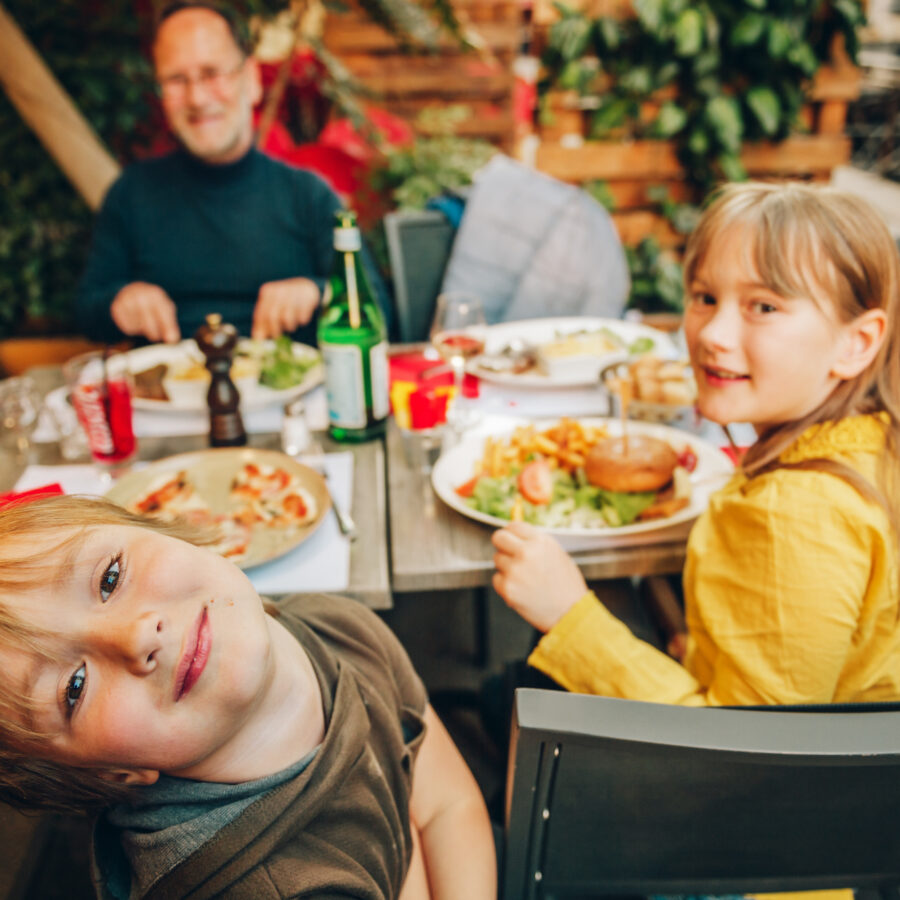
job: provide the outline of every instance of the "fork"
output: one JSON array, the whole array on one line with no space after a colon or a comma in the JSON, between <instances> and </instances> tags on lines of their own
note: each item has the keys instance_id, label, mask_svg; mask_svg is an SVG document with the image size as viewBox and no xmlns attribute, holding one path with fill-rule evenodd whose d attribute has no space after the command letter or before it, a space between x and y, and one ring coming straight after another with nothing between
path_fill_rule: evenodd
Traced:
<instances>
[{"instance_id":1,"label":"fork","mask_svg":"<svg viewBox=\"0 0 900 900\"><path fill-rule=\"evenodd\" d=\"M322 476L338 521L340 530L351 542L357 538L357 530L355 522L349 512L338 503L330 487L328 471L324 459L325 453L319 449L318 453L305 454L298 456L298 461L310 467Z\"/></svg>"}]
</instances>

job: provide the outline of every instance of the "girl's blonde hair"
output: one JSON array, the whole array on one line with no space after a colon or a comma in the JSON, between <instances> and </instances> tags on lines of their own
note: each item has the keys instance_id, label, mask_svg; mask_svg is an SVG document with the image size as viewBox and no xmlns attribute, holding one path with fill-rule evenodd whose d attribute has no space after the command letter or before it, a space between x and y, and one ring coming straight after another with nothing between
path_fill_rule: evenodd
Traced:
<instances>
[{"instance_id":1,"label":"girl's blonde hair","mask_svg":"<svg viewBox=\"0 0 900 900\"><path fill-rule=\"evenodd\" d=\"M854 379L841 382L818 408L799 420L781 424L760 435L741 463L750 478L775 467L790 467L778 458L810 425L837 421L851 415L880 412L885 415L886 448L880 462L877 485L872 485L850 467L830 460L812 460L798 466L829 471L849 481L864 495L879 502L887 512L896 534L900 534L900 496L897 491L900 430L900 349L897 318L900 301L900 253L883 220L870 205L858 197L824 186L796 184L747 183L726 185L712 200L688 241L684 262L685 282L688 290L707 254L715 251L716 240L734 226L745 231L758 276L771 291L786 298L809 297L819 303L829 300L839 321L848 323L869 309L884 309L887 321L884 341L872 363Z\"/></svg>"},{"instance_id":2,"label":"girl's blonde hair","mask_svg":"<svg viewBox=\"0 0 900 900\"><path fill-rule=\"evenodd\" d=\"M75 549L91 529L103 526L137 526L201 545L214 542L216 535L179 522L165 522L139 516L105 500L62 495L0 510L0 645L32 653L38 657L51 657L54 636L24 622L13 614L3 600L4 596L35 588L52 590L55 567L48 564L49 557ZM0 800L21 809L49 809L68 812L83 812L123 800L133 793L133 789L104 780L95 771L41 758L49 736L36 731L32 726L34 707L32 698L18 696L5 681L0 687ZM51 538L58 533L60 539L48 551L44 540L40 550L22 552L32 539Z\"/></svg>"}]
</instances>

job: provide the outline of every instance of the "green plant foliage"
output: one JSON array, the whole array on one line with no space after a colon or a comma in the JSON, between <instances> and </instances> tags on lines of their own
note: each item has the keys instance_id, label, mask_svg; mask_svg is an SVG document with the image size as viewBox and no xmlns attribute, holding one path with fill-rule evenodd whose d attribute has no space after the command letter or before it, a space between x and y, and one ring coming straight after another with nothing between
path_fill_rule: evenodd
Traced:
<instances>
[{"instance_id":1,"label":"green plant foliage","mask_svg":"<svg viewBox=\"0 0 900 900\"><path fill-rule=\"evenodd\" d=\"M854 60L858 47L858 30L865 18L858 0L634 0L634 19L590 18L557 2L562 18L551 30L544 56L540 92L557 87L577 90L596 104L589 137L596 138L624 133L636 137L673 139L692 182L705 191L721 178L738 179L746 177L738 155L744 142L764 139L783 140L796 125L805 86L829 55L834 34L843 34L848 52ZM676 99L664 101L654 122L640 121L640 108L659 88L676 87Z\"/></svg>"},{"instance_id":2,"label":"green plant foliage","mask_svg":"<svg viewBox=\"0 0 900 900\"><path fill-rule=\"evenodd\" d=\"M674 256L664 251L656 238L651 236L644 239L636 247L625 247L625 253L631 281L631 289L626 306L648 312L683 312L683 268ZM664 185L652 185L646 191L646 200L659 211L678 233L689 234L695 227L700 215L700 208L692 204L675 202L671 197L668 187ZM593 180L583 184L582 188L611 212L615 209L615 201L607 181Z\"/></svg>"},{"instance_id":3,"label":"green plant foliage","mask_svg":"<svg viewBox=\"0 0 900 900\"><path fill-rule=\"evenodd\" d=\"M0 91L0 337L19 330L24 317L52 320L62 331L70 327L72 299L88 246L93 215L5 95ZM149 122L150 69L140 49L139 26L131 0L113 0L97 5L89 17L77 1L32 3L26 0L6 0L7 9L105 142L125 161L130 158L138 124Z\"/></svg>"},{"instance_id":4,"label":"green plant foliage","mask_svg":"<svg viewBox=\"0 0 900 900\"><path fill-rule=\"evenodd\" d=\"M607 182L602 180L593 180L583 184L582 188L606 209L611 212L615 209L616 202Z\"/></svg>"},{"instance_id":5,"label":"green plant foliage","mask_svg":"<svg viewBox=\"0 0 900 900\"><path fill-rule=\"evenodd\" d=\"M668 188L664 185L652 185L647 190L647 199L658 207L659 211L674 229L678 233L686 235L692 231L696 225L700 215L700 208L694 204L677 202L672 199Z\"/></svg>"},{"instance_id":6,"label":"green plant foliage","mask_svg":"<svg viewBox=\"0 0 900 900\"><path fill-rule=\"evenodd\" d=\"M372 176L372 186L379 193L389 194L398 209L423 209L428 200L444 192L457 190L470 184L474 175L496 152L496 148L486 140L462 138L454 134L455 127L470 114L465 105L453 105L440 110L430 110L423 113L417 121L418 130L429 134L416 138L411 146L386 150L383 164L375 169Z\"/></svg>"},{"instance_id":7,"label":"green plant foliage","mask_svg":"<svg viewBox=\"0 0 900 900\"><path fill-rule=\"evenodd\" d=\"M683 305L682 267L678 262L663 252L657 239L651 236L645 238L635 247L625 247L625 253L631 277L631 291L627 306L647 312L682 312Z\"/></svg>"}]
</instances>

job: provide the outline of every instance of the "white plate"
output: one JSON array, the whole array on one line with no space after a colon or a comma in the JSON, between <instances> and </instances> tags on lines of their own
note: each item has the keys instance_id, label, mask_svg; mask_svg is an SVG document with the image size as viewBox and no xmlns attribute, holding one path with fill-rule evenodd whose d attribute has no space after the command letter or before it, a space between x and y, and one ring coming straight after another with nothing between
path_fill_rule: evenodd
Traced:
<instances>
[{"instance_id":1,"label":"white plate","mask_svg":"<svg viewBox=\"0 0 900 900\"><path fill-rule=\"evenodd\" d=\"M242 379L241 406L244 410L260 408L276 404L282 404L309 391L324 381L324 369L320 362L309 369L301 382L289 388L276 390L257 383L245 386ZM154 344L128 351L130 371L136 373L149 369L159 364L171 365L186 362L191 359L203 360L203 355L192 338L176 344ZM139 397L133 397L133 406L137 409L162 412L191 413L207 410L205 391L198 396L192 396L186 392L184 396L164 401ZM295 342L292 346L295 356L302 358L319 354L315 348ZM269 348L273 341L260 342Z\"/></svg>"},{"instance_id":2,"label":"white plate","mask_svg":"<svg viewBox=\"0 0 900 900\"><path fill-rule=\"evenodd\" d=\"M621 338L627 346L639 338L645 337L653 341L653 347L648 350L663 358L675 359L681 356L672 338L665 332L640 323L616 319L584 317L560 317L516 321L489 326L486 330L485 355L491 355L500 351L513 340L520 340L533 345L549 342L557 337L583 331L596 331L606 328ZM597 384L597 378L593 373L588 377L577 373L552 377L533 369L519 374L492 371L479 365L479 358L475 357L469 364L468 371L487 381L518 388L554 388L577 387ZM627 349L618 350L599 359L599 368L628 357Z\"/></svg>"},{"instance_id":3,"label":"white plate","mask_svg":"<svg viewBox=\"0 0 900 900\"><path fill-rule=\"evenodd\" d=\"M632 538L691 522L706 508L710 494L723 485L734 471L732 463L722 450L713 444L685 431L658 424L630 421L628 425L630 433L646 435L667 441L678 453L689 446L697 457L697 465L690 477L692 487L690 504L672 516L619 527L595 528L541 528L559 538L586 540L586 545L621 543L621 538ZM503 428L480 429L467 433L458 444L443 453L432 470L432 485L441 500L462 515L496 527L508 525L509 521L474 510L455 492L456 488L472 478L477 462L482 458L485 438L489 435L496 438L505 436L521 425L535 424L540 430L553 426L557 420L506 419ZM613 437L622 433L621 420L598 418L578 418L583 425L604 426ZM647 535L652 539L658 535Z\"/></svg>"}]
</instances>

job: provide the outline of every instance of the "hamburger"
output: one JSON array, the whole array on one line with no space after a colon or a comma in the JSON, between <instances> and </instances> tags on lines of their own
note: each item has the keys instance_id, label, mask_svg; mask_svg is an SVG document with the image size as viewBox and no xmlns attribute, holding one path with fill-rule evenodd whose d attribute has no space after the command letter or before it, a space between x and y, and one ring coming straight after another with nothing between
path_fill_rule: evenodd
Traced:
<instances>
[{"instance_id":1,"label":"hamburger","mask_svg":"<svg viewBox=\"0 0 900 900\"><path fill-rule=\"evenodd\" d=\"M689 479L677 477L677 473L687 474L679 465L679 456L667 442L652 437L638 434L604 439L595 444L587 455L584 468L587 481L602 490L617 494L655 494L637 516L640 520L670 516L689 503Z\"/></svg>"}]
</instances>

